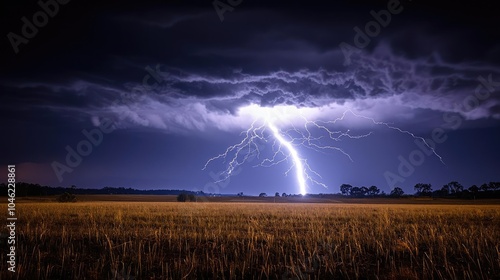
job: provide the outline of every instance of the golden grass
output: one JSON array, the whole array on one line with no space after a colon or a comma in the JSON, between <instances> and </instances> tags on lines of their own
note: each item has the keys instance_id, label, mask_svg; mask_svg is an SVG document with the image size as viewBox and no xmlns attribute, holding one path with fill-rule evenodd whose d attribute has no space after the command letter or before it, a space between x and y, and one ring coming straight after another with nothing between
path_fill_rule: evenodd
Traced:
<instances>
[{"instance_id":1,"label":"golden grass","mask_svg":"<svg viewBox=\"0 0 500 280\"><path fill-rule=\"evenodd\" d=\"M474 205L463 206L451 205L310 204L230 203L123 202L82 202L73 204L35 203L18 204L18 279L500 279L500 206ZM4 269L0 274L2 280L11 274ZM6 264L6 254L1 254L0 261Z\"/></svg>"}]
</instances>

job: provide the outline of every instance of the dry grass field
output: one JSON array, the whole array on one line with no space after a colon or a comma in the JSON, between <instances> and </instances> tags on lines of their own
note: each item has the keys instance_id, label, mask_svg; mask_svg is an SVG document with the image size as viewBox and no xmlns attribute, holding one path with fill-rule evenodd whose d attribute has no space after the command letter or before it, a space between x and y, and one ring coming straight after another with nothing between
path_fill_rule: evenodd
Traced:
<instances>
[{"instance_id":1,"label":"dry grass field","mask_svg":"<svg viewBox=\"0 0 500 280\"><path fill-rule=\"evenodd\" d=\"M225 203L221 202L199 203L111 201L84 201L66 204L32 201L18 204L18 264L16 275L5 270L6 254L0 256L2 268L0 279L254 279L500 279L500 205L467 205L307 203Z\"/></svg>"}]
</instances>

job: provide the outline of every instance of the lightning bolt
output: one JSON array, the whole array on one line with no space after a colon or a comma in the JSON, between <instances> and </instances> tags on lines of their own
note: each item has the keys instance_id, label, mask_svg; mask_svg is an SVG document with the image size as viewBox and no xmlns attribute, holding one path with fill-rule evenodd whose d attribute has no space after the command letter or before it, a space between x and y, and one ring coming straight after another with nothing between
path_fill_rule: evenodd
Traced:
<instances>
[{"instance_id":1,"label":"lightning bolt","mask_svg":"<svg viewBox=\"0 0 500 280\"><path fill-rule=\"evenodd\" d=\"M275 124L287 118L273 108L267 108L264 114L254 120L248 129L240 134L245 136L240 142L227 148L223 153L209 159L203 167L204 171L211 162L222 159L227 165L216 183L225 181L234 173L236 168L245 163L249 163L257 159L261 161L254 166L270 167L286 161L291 161L290 168L286 171L285 176L295 169L298 188L301 194L306 195L308 186L307 182L327 188L325 184L321 182L322 177L310 167L306 159L301 157L297 149L300 146L320 152L327 150L333 150L341 153L351 161L353 161L350 155L341 148L331 144L327 145L323 141L336 142L345 139L358 139L370 136L372 132L356 135L351 134L351 130L335 130L331 128L338 122L345 120L347 112L358 118L367 120L376 125L384 126L388 128L410 136L415 139L420 139L434 154L444 164L442 157L421 137L387 123L378 121L372 118L355 113L348 109L339 117L330 121L312 121L299 113L304 125L299 127L292 123L287 124L288 129L279 129ZM271 143L273 155L260 160L262 150Z\"/></svg>"},{"instance_id":2,"label":"lightning bolt","mask_svg":"<svg viewBox=\"0 0 500 280\"><path fill-rule=\"evenodd\" d=\"M300 194L305 195L306 193L306 181L304 177L304 168L302 163L302 159L300 158L298 153L297 151L290 142L286 141L280 134L279 130L275 127L275 125L269 122L268 126L271 130L272 131L275 138L283 145L288 149L291 157L293 161L294 166L296 170L298 185L299 183Z\"/></svg>"}]
</instances>

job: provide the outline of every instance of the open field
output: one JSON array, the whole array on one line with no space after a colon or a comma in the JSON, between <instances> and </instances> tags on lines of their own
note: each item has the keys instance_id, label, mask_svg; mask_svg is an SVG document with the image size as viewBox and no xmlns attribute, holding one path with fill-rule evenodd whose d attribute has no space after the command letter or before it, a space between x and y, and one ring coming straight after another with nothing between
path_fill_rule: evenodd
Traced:
<instances>
[{"instance_id":1,"label":"open field","mask_svg":"<svg viewBox=\"0 0 500 280\"><path fill-rule=\"evenodd\" d=\"M430 204L443 205L500 205L500 199L479 199L475 200L469 199L443 198L417 197L389 198L391 197L379 198L358 198L337 196L332 198L328 197L275 197L271 196L267 197L245 196L241 197L235 196L217 196L215 197L198 197L196 202L204 202L253 203L257 202L268 203L336 203L359 204L421 204L426 205ZM176 195L132 195L128 194L120 195L115 194L111 195L95 195L77 195L78 202L176 202ZM35 197L16 197L17 202L26 203L56 202L58 196L39 196Z\"/></svg>"},{"instance_id":2,"label":"open field","mask_svg":"<svg viewBox=\"0 0 500 280\"><path fill-rule=\"evenodd\" d=\"M500 205L468 205L404 204L299 203L223 202L201 203L111 201L86 201L64 204L21 199L17 206L19 217L17 232L18 279L500 279ZM5 268L6 254L1 254L0 259L2 264L1 279L11 278Z\"/></svg>"}]
</instances>

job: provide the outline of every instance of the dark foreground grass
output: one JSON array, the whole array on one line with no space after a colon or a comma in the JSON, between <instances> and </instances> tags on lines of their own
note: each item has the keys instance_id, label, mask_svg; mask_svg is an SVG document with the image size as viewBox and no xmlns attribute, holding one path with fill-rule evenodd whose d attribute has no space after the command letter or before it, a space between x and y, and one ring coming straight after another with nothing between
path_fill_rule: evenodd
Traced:
<instances>
[{"instance_id":1,"label":"dark foreground grass","mask_svg":"<svg viewBox=\"0 0 500 280\"><path fill-rule=\"evenodd\" d=\"M6 253L0 256L2 266L1 279L242 279L500 279L500 205L439 205L282 203L187 203L165 202L123 202L81 202L69 204L30 202L18 204L17 272L12 274L6 270Z\"/></svg>"}]
</instances>

